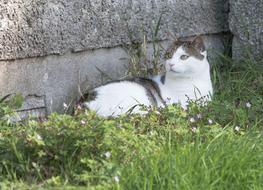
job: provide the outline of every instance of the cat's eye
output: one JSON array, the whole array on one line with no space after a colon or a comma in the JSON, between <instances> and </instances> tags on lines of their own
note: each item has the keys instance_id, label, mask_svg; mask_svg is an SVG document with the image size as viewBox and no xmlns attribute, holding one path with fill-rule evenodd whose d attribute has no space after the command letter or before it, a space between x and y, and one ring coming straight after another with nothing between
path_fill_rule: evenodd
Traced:
<instances>
[{"instance_id":1,"label":"cat's eye","mask_svg":"<svg viewBox=\"0 0 263 190\"><path fill-rule=\"evenodd\" d=\"M183 60L185 60L189 58L189 56L187 55L181 55L180 59Z\"/></svg>"}]
</instances>

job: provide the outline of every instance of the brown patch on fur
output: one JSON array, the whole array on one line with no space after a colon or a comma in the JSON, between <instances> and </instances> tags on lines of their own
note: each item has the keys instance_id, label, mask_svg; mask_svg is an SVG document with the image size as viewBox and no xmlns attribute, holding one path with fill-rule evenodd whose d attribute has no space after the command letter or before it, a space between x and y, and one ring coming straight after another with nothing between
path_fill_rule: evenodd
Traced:
<instances>
[{"instance_id":1,"label":"brown patch on fur","mask_svg":"<svg viewBox=\"0 0 263 190\"><path fill-rule=\"evenodd\" d=\"M190 44L185 44L184 43L183 48L188 55L191 56L195 57L196 59L203 60L204 58L204 56L196 49Z\"/></svg>"},{"instance_id":2,"label":"brown patch on fur","mask_svg":"<svg viewBox=\"0 0 263 190\"><path fill-rule=\"evenodd\" d=\"M193 41L182 40L180 39L176 40L167 50L165 54L165 59L171 59L173 55L181 45L183 48L189 56L192 56L200 60L203 60L204 58L204 56L200 53L205 50L205 48L202 37L199 36L195 38L194 37Z\"/></svg>"},{"instance_id":3,"label":"brown patch on fur","mask_svg":"<svg viewBox=\"0 0 263 190\"><path fill-rule=\"evenodd\" d=\"M197 51L202 52L205 50L204 41L203 43L203 38L200 36L196 36L198 37L194 38L191 44Z\"/></svg>"},{"instance_id":4,"label":"brown patch on fur","mask_svg":"<svg viewBox=\"0 0 263 190\"><path fill-rule=\"evenodd\" d=\"M165 55L164 56L165 59L171 59L173 55L179 47L183 45L185 42L180 40L179 38L178 40L174 41L172 45L170 45L166 51Z\"/></svg>"},{"instance_id":5,"label":"brown patch on fur","mask_svg":"<svg viewBox=\"0 0 263 190\"><path fill-rule=\"evenodd\" d=\"M166 76L167 75L162 75L160 81L161 79L161 83L164 84L165 84Z\"/></svg>"},{"instance_id":6,"label":"brown patch on fur","mask_svg":"<svg viewBox=\"0 0 263 190\"><path fill-rule=\"evenodd\" d=\"M157 83L151 79L139 77L135 77L131 78L123 80L115 80L107 83L101 86L104 86L108 84L115 83L123 82L127 81L139 84L141 86L145 89L146 93L147 96L152 104L157 106L157 99L159 99L164 105L165 103L165 102L162 97L160 89ZM81 103L85 102L89 102L96 99L98 95L96 91L92 90L84 94L77 103L77 105L81 105Z\"/></svg>"},{"instance_id":7,"label":"brown patch on fur","mask_svg":"<svg viewBox=\"0 0 263 190\"><path fill-rule=\"evenodd\" d=\"M82 95L78 102L79 104L84 102L91 101L95 100L97 96L97 92L95 91L91 91L89 92L88 92Z\"/></svg>"},{"instance_id":8,"label":"brown patch on fur","mask_svg":"<svg viewBox=\"0 0 263 190\"><path fill-rule=\"evenodd\" d=\"M150 101L153 105L157 105L157 99L161 100L162 103L165 104L165 102L162 97L161 94L160 88L159 88L158 84L154 81L150 79L146 78L139 77L135 77L126 81L134 82L140 85L145 88L146 92L147 95Z\"/></svg>"}]
</instances>

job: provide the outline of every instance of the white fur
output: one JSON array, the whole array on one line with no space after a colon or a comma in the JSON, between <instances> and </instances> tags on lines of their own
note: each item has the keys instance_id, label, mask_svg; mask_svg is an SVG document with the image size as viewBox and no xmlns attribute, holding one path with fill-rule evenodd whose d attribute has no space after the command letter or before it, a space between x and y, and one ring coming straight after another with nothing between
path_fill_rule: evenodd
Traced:
<instances>
[{"instance_id":1,"label":"white fur","mask_svg":"<svg viewBox=\"0 0 263 190\"><path fill-rule=\"evenodd\" d=\"M198 99L203 96L208 96L207 100L210 100L213 91L210 76L210 68L207 59L206 52L203 52L204 58L202 61L197 59L192 56L185 60L181 60L180 57L187 54L182 47L179 47L171 59L167 60L165 65L166 69L166 77L165 84L162 84L160 80L160 76L157 76L152 79L156 81L160 88L162 97L167 104L176 103L181 103L182 107L186 108L188 98L193 99ZM140 110L140 106L135 106L141 104L148 106L151 105L145 90L142 86L136 83L128 81L122 81L108 84L94 89L97 93L97 98L90 102L85 102L84 105L90 109L97 111L98 114L102 116L117 116L125 113L134 107L132 113L142 113L140 114L146 113ZM161 100L157 100L157 106L159 107L164 106Z\"/></svg>"},{"instance_id":2,"label":"white fur","mask_svg":"<svg viewBox=\"0 0 263 190\"><path fill-rule=\"evenodd\" d=\"M131 108L133 113L145 113L139 108L142 108L138 105L142 104L148 106L152 105L147 96L145 89L140 85L136 83L127 81L122 81L124 82L118 82L107 84L107 85L96 88L95 90L97 93L97 98L94 100L90 102L85 102L84 105L90 109L98 112L96 113L102 116L117 116L126 113L127 113Z\"/></svg>"}]
</instances>

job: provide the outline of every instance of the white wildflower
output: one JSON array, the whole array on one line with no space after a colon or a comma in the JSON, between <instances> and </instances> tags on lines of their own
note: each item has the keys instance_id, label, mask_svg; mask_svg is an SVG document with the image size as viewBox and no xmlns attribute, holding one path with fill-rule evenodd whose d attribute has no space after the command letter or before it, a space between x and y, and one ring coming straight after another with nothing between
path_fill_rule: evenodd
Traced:
<instances>
[{"instance_id":1,"label":"white wildflower","mask_svg":"<svg viewBox=\"0 0 263 190\"><path fill-rule=\"evenodd\" d=\"M155 133L153 131L150 131L149 133L152 137Z\"/></svg>"},{"instance_id":2,"label":"white wildflower","mask_svg":"<svg viewBox=\"0 0 263 190\"><path fill-rule=\"evenodd\" d=\"M191 117L190 120L191 123L194 123L195 122L195 118Z\"/></svg>"},{"instance_id":3,"label":"white wildflower","mask_svg":"<svg viewBox=\"0 0 263 190\"><path fill-rule=\"evenodd\" d=\"M64 110L65 109L69 108L67 107L69 106L65 103L63 103Z\"/></svg>"},{"instance_id":4,"label":"white wildflower","mask_svg":"<svg viewBox=\"0 0 263 190\"><path fill-rule=\"evenodd\" d=\"M193 133L196 133L197 127L192 127L191 130Z\"/></svg>"},{"instance_id":5,"label":"white wildflower","mask_svg":"<svg viewBox=\"0 0 263 190\"><path fill-rule=\"evenodd\" d=\"M119 183L120 180L118 176L115 176L114 179L115 182L118 183Z\"/></svg>"},{"instance_id":6,"label":"white wildflower","mask_svg":"<svg viewBox=\"0 0 263 190\"><path fill-rule=\"evenodd\" d=\"M83 108L79 105L77 105L77 109L80 110Z\"/></svg>"},{"instance_id":7,"label":"white wildflower","mask_svg":"<svg viewBox=\"0 0 263 190\"><path fill-rule=\"evenodd\" d=\"M111 157L111 153L109 152L108 152L104 153L104 154L106 158L110 158Z\"/></svg>"},{"instance_id":8,"label":"white wildflower","mask_svg":"<svg viewBox=\"0 0 263 190\"><path fill-rule=\"evenodd\" d=\"M198 115L197 113L197 118L200 119L202 118L202 114L200 112Z\"/></svg>"},{"instance_id":9,"label":"white wildflower","mask_svg":"<svg viewBox=\"0 0 263 190\"><path fill-rule=\"evenodd\" d=\"M212 119L208 119L208 122L210 125L213 124L213 120Z\"/></svg>"},{"instance_id":10,"label":"white wildflower","mask_svg":"<svg viewBox=\"0 0 263 190\"><path fill-rule=\"evenodd\" d=\"M38 165L34 162L32 162L32 165L35 169L37 166Z\"/></svg>"},{"instance_id":11,"label":"white wildflower","mask_svg":"<svg viewBox=\"0 0 263 190\"><path fill-rule=\"evenodd\" d=\"M240 131L240 127L238 126L236 126L235 129L235 131L239 132Z\"/></svg>"},{"instance_id":12,"label":"white wildflower","mask_svg":"<svg viewBox=\"0 0 263 190\"><path fill-rule=\"evenodd\" d=\"M37 140L42 140L42 138L38 133L36 136Z\"/></svg>"},{"instance_id":13,"label":"white wildflower","mask_svg":"<svg viewBox=\"0 0 263 190\"><path fill-rule=\"evenodd\" d=\"M250 107L252 106L250 102L248 102L244 105L248 108L252 108Z\"/></svg>"},{"instance_id":14,"label":"white wildflower","mask_svg":"<svg viewBox=\"0 0 263 190\"><path fill-rule=\"evenodd\" d=\"M86 123L86 121L82 120L80 122L81 125L85 125Z\"/></svg>"}]
</instances>

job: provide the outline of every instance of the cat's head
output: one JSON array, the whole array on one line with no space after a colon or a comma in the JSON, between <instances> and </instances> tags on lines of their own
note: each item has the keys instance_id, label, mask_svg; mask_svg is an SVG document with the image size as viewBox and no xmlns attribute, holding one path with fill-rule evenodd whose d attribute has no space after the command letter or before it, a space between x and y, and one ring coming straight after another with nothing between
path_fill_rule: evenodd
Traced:
<instances>
[{"instance_id":1,"label":"cat's head","mask_svg":"<svg viewBox=\"0 0 263 190\"><path fill-rule=\"evenodd\" d=\"M203 73L205 69L209 69L209 65L207 59L207 54L202 37L201 38L200 36L195 38L191 41L185 41L177 40L169 50L166 54L166 61L165 66L167 74L169 74L174 75L178 77L198 75Z\"/></svg>"}]
</instances>

